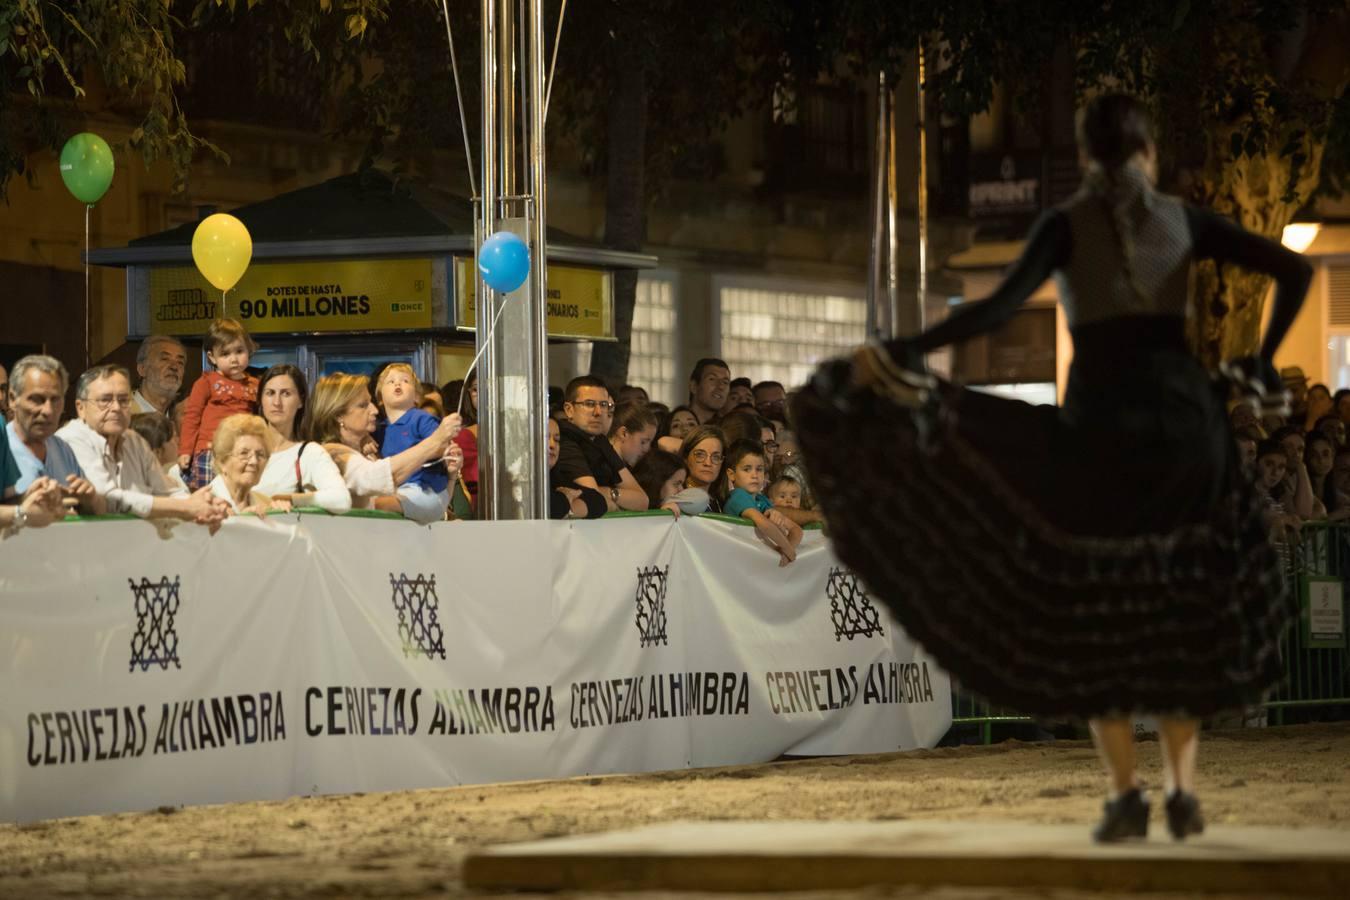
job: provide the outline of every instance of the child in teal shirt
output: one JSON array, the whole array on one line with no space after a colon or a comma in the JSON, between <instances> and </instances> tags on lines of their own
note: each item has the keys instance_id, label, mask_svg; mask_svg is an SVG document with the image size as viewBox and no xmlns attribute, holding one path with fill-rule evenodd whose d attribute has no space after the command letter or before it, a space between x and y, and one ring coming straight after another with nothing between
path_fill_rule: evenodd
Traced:
<instances>
[{"instance_id":1,"label":"child in teal shirt","mask_svg":"<svg viewBox=\"0 0 1350 900\"><path fill-rule=\"evenodd\" d=\"M787 565L796 559L796 549L802 538L801 528L773 508L773 504L763 492L767 482L765 454L762 446L756 441L744 439L735 441L727 451L723 469L724 489L727 493L722 510L727 515L747 518L755 524L757 533L780 554L780 565Z\"/></svg>"}]
</instances>

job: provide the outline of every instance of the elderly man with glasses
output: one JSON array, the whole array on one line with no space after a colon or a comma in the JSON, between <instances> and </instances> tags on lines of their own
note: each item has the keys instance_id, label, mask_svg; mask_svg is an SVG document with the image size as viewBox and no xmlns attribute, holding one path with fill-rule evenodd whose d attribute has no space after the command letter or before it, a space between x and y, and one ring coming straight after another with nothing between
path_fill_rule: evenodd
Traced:
<instances>
[{"instance_id":1,"label":"elderly man with glasses","mask_svg":"<svg viewBox=\"0 0 1350 900\"><path fill-rule=\"evenodd\" d=\"M76 409L78 416L61 428L57 434L73 451L86 477L104 499L110 512L133 514L143 518L173 518L210 524L222 520L228 512L228 506L204 488L189 496L180 492L176 497L150 445L129 426L133 401L128 370L116 365L101 365L89 369L78 379L76 389Z\"/></svg>"},{"instance_id":2,"label":"elderly man with glasses","mask_svg":"<svg viewBox=\"0 0 1350 900\"><path fill-rule=\"evenodd\" d=\"M605 500L605 510L594 509L592 515L615 510L644 510L648 508L648 497L607 438L615 407L605 383L595 376L579 376L568 383L565 391L563 409L567 419L559 423L560 447L558 460L553 470L553 480L560 485L572 485L597 491Z\"/></svg>"}]
</instances>

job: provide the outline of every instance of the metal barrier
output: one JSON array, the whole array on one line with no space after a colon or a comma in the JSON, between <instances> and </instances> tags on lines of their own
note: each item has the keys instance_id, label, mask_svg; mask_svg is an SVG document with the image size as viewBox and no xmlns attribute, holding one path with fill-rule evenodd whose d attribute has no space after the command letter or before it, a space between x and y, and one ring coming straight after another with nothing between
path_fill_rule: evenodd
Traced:
<instances>
[{"instance_id":1,"label":"metal barrier","mask_svg":"<svg viewBox=\"0 0 1350 900\"><path fill-rule=\"evenodd\" d=\"M1312 718L1340 720L1350 718L1350 660L1345 631L1345 577L1350 574L1350 524L1342 522L1320 522L1304 525L1296 539L1287 545L1287 572L1301 613L1281 644L1288 677L1264 704L1273 725ZM1322 605L1321 591L1329 591L1331 604L1339 607L1340 613L1320 620L1314 617L1314 607ZM1335 622L1338 617L1340 622L1338 635L1318 634L1318 628Z\"/></svg>"},{"instance_id":2,"label":"metal barrier","mask_svg":"<svg viewBox=\"0 0 1350 900\"><path fill-rule=\"evenodd\" d=\"M1350 719L1350 658L1345 627L1346 581L1350 576L1350 522L1309 522L1282 547L1286 574L1298 605L1299 615L1281 643L1287 677L1262 706L1270 724L1279 725L1297 721ZM995 724L1032 723L1033 718L994 708L981 699L962 692L957 684L952 685L953 727L948 739L974 729L980 743L992 743ZM1338 637L1316 631L1312 608L1324 590L1333 607L1339 601L1340 632ZM1317 621L1324 628L1337 619L1334 615Z\"/></svg>"}]
</instances>

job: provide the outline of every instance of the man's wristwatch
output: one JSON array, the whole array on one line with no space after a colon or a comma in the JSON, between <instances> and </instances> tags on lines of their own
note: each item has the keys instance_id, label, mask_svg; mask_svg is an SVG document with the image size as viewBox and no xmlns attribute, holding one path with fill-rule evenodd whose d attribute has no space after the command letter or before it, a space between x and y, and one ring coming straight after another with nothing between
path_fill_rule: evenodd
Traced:
<instances>
[{"instance_id":1,"label":"man's wristwatch","mask_svg":"<svg viewBox=\"0 0 1350 900\"><path fill-rule=\"evenodd\" d=\"M618 486L610 487L610 494L611 498L617 507L619 501L620 492Z\"/></svg>"},{"instance_id":2,"label":"man's wristwatch","mask_svg":"<svg viewBox=\"0 0 1350 900\"><path fill-rule=\"evenodd\" d=\"M12 520L12 526L14 530L21 529L27 525L29 516L27 512L22 506L16 505L14 508L14 516Z\"/></svg>"}]
</instances>

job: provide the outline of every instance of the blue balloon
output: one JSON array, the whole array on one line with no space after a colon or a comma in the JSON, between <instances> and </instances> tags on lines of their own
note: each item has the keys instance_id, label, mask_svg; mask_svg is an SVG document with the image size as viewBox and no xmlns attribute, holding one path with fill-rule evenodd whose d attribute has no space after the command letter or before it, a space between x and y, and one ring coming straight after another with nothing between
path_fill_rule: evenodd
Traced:
<instances>
[{"instance_id":1,"label":"blue balloon","mask_svg":"<svg viewBox=\"0 0 1350 900\"><path fill-rule=\"evenodd\" d=\"M485 283L493 289L508 293L517 289L526 281L530 270L530 253L527 244L516 234L508 232L497 232L488 237L481 246L478 257L478 269Z\"/></svg>"}]
</instances>

